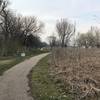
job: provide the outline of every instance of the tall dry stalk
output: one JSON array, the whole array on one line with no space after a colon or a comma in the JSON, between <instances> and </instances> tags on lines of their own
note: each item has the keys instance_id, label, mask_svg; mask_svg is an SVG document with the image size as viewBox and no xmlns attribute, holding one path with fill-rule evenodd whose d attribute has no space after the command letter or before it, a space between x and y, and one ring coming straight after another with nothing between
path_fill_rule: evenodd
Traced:
<instances>
[{"instance_id":1,"label":"tall dry stalk","mask_svg":"<svg viewBox=\"0 0 100 100\"><path fill-rule=\"evenodd\" d=\"M100 51L97 49L92 49L74 48L56 48L53 52L53 56L52 61L54 62L52 67L53 73L54 71L53 75L55 75L55 79L57 79L61 80L64 84L66 86L64 86L66 91L72 94L74 100L99 100L100 94L100 74L99 76L100 70Z\"/></svg>"}]
</instances>

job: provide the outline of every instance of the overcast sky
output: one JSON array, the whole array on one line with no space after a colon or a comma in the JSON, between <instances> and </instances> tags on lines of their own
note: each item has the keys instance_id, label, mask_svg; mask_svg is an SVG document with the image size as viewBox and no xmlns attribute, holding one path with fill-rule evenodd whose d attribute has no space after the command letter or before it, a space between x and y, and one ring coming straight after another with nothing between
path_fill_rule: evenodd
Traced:
<instances>
[{"instance_id":1,"label":"overcast sky","mask_svg":"<svg viewBox=\"0 0 100 100\"><path fill-rule=\"evenodd\" d=\"M100 0L10 0L11 3L10 8L17 12L18 13L24 15L31 15L36 16L42 21L45 23L45 33L42 37L43 40L45 40L47 36L53 33L55 28L56 21L61 18L67 18L73 22L76 21L77 31L81 32L85 32L89 29L91 25L94 26L98 26L99 28L100 20Z\"/></svg>"}]
</instances>

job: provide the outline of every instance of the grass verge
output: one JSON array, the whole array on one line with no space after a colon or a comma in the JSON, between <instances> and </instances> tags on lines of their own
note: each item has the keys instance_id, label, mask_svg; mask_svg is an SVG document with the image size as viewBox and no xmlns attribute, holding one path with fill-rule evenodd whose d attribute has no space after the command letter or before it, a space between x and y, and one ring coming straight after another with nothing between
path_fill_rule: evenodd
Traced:
<instances>
[{"instance_id":1,"label":"grass verge","mask_svg":"<svg viewBox=\"0 0 100 100\"><path fill-rule=\"evenodd\" d=\"M64 92L60 92L62 91L60 87L57 86L50 75L49 67L48 62L49 56L47 56L41 60L40 61L31 71L29 75L28 74L29 80L29 85L31 89L30 92L31 90L31 94L35 100L71 100L69 96L64 95Z\"/></svg>"},{"instance_id":2,"label":"grass verge","mask_svg":"<svg viewBox=\"0 0 100 100\"><path fill-rule=\"evenodd\" d=\"M0 75L2 75L5 71L9 69L15 65L23 61L27 58L29 57L17 57L15 58L10 58L8 62L6 62L6 59L0 62L4 62L5 63L0 63Z\"/></svg>"},{"instance_id":3,"label":"grass verge","mask_svg":"<svg viewBox=\"0 0 100 100\"><path fill-rule=\"evenodd\" d=\"M0 75L2 75L5 71L9 69L15 65L25 60L26 59L30 58L30 57L38 55L43 53L47 53L49 51L44 51L36 50L34 49L30 54L29 51L25 57L16 56L18 57L15 56L14 58L13 56L7 57L0 57Z\"/></svg>"}]
</instances>

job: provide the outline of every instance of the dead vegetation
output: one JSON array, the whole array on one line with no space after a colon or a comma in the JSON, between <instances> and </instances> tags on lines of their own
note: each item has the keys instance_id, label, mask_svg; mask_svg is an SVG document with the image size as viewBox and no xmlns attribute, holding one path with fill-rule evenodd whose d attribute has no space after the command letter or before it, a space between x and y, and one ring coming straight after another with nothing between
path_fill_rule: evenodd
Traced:
<instances>
[{"instance_id":1,"label":"dead vegetation","mask_svg":"<svg viewBox=\"0 0 100 100\"><path fill-rule=\"evenodd\" d=\"M59 84L59 80L63 83L64 87L66 93L70 93L73 97L74 100L99 100L100 92L100 50L98 49L90 49L70 48L66 49L64 48L60 48L58 49L54 49L52 52L52 63L51 71L52 75L56 78L55 79Z\"/></svg>"}]
</instances>

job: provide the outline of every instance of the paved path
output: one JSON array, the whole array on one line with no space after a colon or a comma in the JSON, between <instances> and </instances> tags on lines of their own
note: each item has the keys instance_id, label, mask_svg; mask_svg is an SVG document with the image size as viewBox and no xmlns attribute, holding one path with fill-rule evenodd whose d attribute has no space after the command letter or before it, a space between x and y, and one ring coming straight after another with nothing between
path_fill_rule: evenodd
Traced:
<instances>
[{"instance_id":1,"label":"paved path","mask_svg":"<svg viewBox=\"0 0 100 100\"><path fill-rule=\"evenodd\" d=\"M28 81L27 76L30 71L32 68L32 67L36 65L39 60L49 54L47 54L46 52L46 54L42 54L31 58L27 60L26 60L23 62L17 65L16 65L12 68L4 73L4 75L0 77L0 100L33 100L31 96L30 97L27 91L29 90L28 83Z\"/></svg>"}]
</instances>

